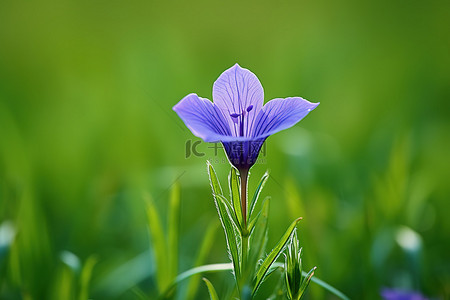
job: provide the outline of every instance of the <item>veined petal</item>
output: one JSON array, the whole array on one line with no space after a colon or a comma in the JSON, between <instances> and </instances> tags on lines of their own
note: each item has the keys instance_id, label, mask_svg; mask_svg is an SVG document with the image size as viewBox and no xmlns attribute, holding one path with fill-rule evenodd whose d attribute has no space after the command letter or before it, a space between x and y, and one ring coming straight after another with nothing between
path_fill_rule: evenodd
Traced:
<instances>
[{"instance_id":1,"label":"veined petal","mask_svg":"<svg viewBox=\"0 0 450 300\"><path fill-rule=\"evenodd\" d=\"M201 138L206 142L215 142L220 141L227 136L231 136L230 128L220 109L209 100L204 98L199 97L195 94L189 94L173 107L174 110L184 122L194 135Z\"/></svg>"},{"instance_id":2,"label":"veined petal","mask_svg":"<svg viewBox=\"0 0 450 300\"><path fill-rule=\"evenodd\" d=\"M215 82L213 88L213 102L220 108L228 122L233 136L240 136L239 127L236 121L232 119L231 115L238 114L245 114L243 136L249 136L252 130L255 119L263 105L264 99L264 92L261 84L256 75L246 69L242 68L236 63L233 67L223 72Z\"/></svg>"},{"instance_id":3,"label":"veined petal","mask_svg":"<svg viewBox=\"0 0 450 300\"><path fill-rule=\"evenodd\" d=\"M283 99L280 98L274 99L265 104L256 118L252 137L267 137L275 133L293 126L307 115L311 111L317 107L320 103L312 103L300 97L292 97Z\"/></svg>"}]
</instances>

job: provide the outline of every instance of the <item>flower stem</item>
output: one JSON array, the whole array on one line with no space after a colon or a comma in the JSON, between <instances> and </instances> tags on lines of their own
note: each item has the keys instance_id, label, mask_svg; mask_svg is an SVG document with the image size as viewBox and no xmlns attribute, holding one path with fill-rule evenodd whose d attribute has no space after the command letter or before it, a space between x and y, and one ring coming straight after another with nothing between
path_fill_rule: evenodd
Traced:
<instances>
[{"instance_id":1,"label":"flower stem","mask_svg":"<svg viewBox=\"0 0 450 300\"><path fill-rule=\"evenodd\" d=\"M241 199L241 206L242 212L243 226L246 231L247 229L247 188L248 176L249 170L247 169L240 169L239 171L240 175L240 179Z\"/></svg>"},{"instance_id":2,"label":"flower stem","mask_svg":"<svg viewBox=\"0 0 450 300\"><path fill-rule=\"evenodd\" d=\"M241 272L242 276L240 284L243 285L247 284L247 280L249 275L247 270L249 245L249 232L247 226L247 189L249 169L240 169L240 178L241 200L241 207L243 224L242 228L241 237L242 238L241 243Z\"/></svg>"}]
</instances>

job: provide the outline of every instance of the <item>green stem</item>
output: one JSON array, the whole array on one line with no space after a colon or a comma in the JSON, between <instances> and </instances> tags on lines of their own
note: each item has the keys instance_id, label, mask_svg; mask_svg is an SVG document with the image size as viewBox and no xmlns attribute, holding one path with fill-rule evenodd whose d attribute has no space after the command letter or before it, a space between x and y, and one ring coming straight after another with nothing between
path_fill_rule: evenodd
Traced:
<instances>
[{"instance_id":1,"label":"green stem","mask_svg":"<svg viewBox=\"0 0 450 300\"><path fill-rule=\"evenodd\" d=\"M247 191L248 173L249 169L240 169L239 171L240 175L240 179L241 197L241 206L242 212L243 226L246 231L247 229Z\"/></svg>"},{"instance_id":2,"label":"green stem","mask_svg":"<svg viewBox=\"0 0 450 300\"><path fill-rule=\"evenodd\" d=\"M239 280L241 287L248 283L249 272L248 271L248 261L249 239L249 232L247 226L247 205L248 207L247 198L247 191L248 177L249 169L239 169L240 177L241 203L241 207L243 223L241 234L241 270L242 278Z\"/></svg>"}]
</instances>

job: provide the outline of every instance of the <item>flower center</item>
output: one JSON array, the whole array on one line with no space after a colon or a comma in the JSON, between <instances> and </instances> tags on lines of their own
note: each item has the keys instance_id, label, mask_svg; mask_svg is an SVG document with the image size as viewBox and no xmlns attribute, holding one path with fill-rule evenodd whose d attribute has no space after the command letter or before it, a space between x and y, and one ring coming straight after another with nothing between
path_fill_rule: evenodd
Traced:
<instances>
[{"instance_id":1,"label":"flower center","mask_svg":"<svg viewBox=\"0 0 450 300\"><path fill-rule=\"evenodd\" d=\"M253 109L253 105L249 105L247 108L240 113L234 113L230 114L234 123L237 127L239 131L239 136L244 136L244 124L246 115ZM247 121L247 132L248 130L248 119ZM248 134L248 132L245 133Z\"/></svg>"}]
</instances>

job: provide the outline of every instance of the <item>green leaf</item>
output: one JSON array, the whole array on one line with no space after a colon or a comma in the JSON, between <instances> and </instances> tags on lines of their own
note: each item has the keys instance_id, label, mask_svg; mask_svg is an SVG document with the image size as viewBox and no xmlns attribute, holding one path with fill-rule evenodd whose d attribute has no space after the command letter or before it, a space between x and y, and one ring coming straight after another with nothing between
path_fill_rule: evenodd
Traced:
<instances>
[{"instance_id":1,"label":"green leaf","mask_svg":"<svg viewBox=\"0 0 450 300\"><path fill-rule=\"evenodd\" d=\"M203 264L212 247L214 240L219 224L215 219L208 227L207 225L207 230L201 245L194 266L198 266ZM194 299L198 289L200 276L201 275L197 274L192 276L189 281L186 294L186 299Z\"/></svg>"},{"instance_id":2,"label":"green leaf","mask_svg":"<svg viewBox=\"0 0 450 300\"><path fill-rule=\"evenodd\" d=\"M275 261L284 248L292 233L298 223L301 219L300 217L293 222L291 224L275 247L272 250L260 266L257 272L254 285L253 292L254 293L256 292L266 275L270 267Z\"/></svg>"},{"instance_id":3,"label":"green leaf","mask_svg":"<svg viewBox=\"0 0 450 300\"><path fill-rule=\"evenodd\" d=\"M260 194L266 182L269 177L269 174L267 170L264 175L262 177L255 192L251 201L250 208L250 217L251 217L258 200Z\"/></svg>"},{"instance_id":4,"label":"green leaf","mask_svg":"<svg viewBox=\"0 0 450 300\"><path fill-rule=\"evenodd\" d=\"M233 263L220 263L218 264L214 264L199 266L188 270L178 275L168 288L162 293L158 299L166 299L170 298L171 293L176 286L181 282L193 276L203 273L207 273L233 270Z\"/></svg>"},{"instance_id":5,"label":"green leaf","mask_svg":"<svg viewBox=\"0 0 450 300\"><path fill-rule=\"evenodd\" d=\"M223 195L222 189L219 182L217 178L217 176L213 167L210 163L208 160L207 164L210 183L214 195Z\"/></svg>"},{"instance_id":6,"label":"green leaf","mask_svg":"<svg viewBox=\"0 0 450 300\"><path fill-rule=\"evenodd\" d=\"M192 276L203 273L207 273L225 271L229 271L233 270L233 266L232 263L219 263L217 264L211 264L199 266L188 270L178 275L172 285L175 285Z\"/></svg>"},{"instance_id":7,"label":"green leaf","mask_svg":"<svg viewBox=\"0 0 450 300\"><path fill-rule=\"evenodd\" d=\"M220 195L217 197L215 197L215 202L216 206L225 234L227 244L229 252L234 268L234 273L237 279L239 279L241 274L240 270L239 253L238 247L239 243L239 236L236 231L237 225L235 225L231 217L231 215L225 203L222 199Z\"/></svg>"},{"instance_id":8,"label":"green leaf","mask_svg":"<svg viewBox=\"0 0 450 300\"><path fill-rule=\"evenodd\" d=\"M147 207L147 215L149 230L155 257L156 269L157 285L160 292L163 291L170 282L170 278L168 273L167 264L167 248L163 230L161 224L160 219L155 206L152 200L149 195L146 195Z\"/></svg>"},{"instance_id":9,"label":"green leaf","mask_svg":"<svg viewBox=\"0 0 450 300\"><path fill-rule=\"evenodd\" d=\"M233 167L232 167L230 172L229 179L229 185L230 193L234 209L235 210L233 210L237 218L239 227L244 223L242 223L243 219L247 216L242 216L241 204L240 193L239 177L237 174L237 170Z\"/></svg>"},{"instance_id":10,"label":"green leaf","mask_svg":"<svg viewBox=\"0 0 450 300\"><path fill-rule=\"evenodd\" d=\"M215 289L212 284L208 279L204 278L203 279L203 280L207 286L210 296L211 300L219 300L219 298L215 290Z\"/></svg>"},{"instance_id":11,"label":"green leaf","mask_svg":"<svg viewBox=\"0 0 450 300\"><path fill-rule=\"evenodd\" d=\"M178 273L178 236L179 232L180 210L180 187L178 182L175 182L171 189L169 206L168 221L167 227L168 229L168 249L167 247L168 255L168 276L172 281Z\"/></svg>"},{"instance_id":12,"label":"green leaf","mask_svg":"<svg viewBox=\"0 0 450 300\"><path fill-rule=\"evenodd\" d=\"M79 299L82 300L89 299L89 284L91 280L92 274L93 269L97 262L97 258L93 255L92 255L87 258L87 259L83 266L82 271L81 269L80 284L80 290Z\"/></svg>"},{"instance_id":13,"label":"green leaf","mask_svg":"<svg viewBox=\"0 0 450 300\"><path fill-rule=\"evenodd\" d=\"M228 249L234 268L234 274L236 278L240 278L240 269L238 243L239 245L239 235L236 234L236 226L229 211L227 202L223 195L221 187L214 169L209 162L207 164L210 181L213 192L214 200L225 235Z\"/></svg>"},{"instance_id":14,"label":"green leaf","mask_svg":"<svg viewBox=\"0 0 450 300\"><path fill-rule=\"evenodd\" d=\"M317 268L317 267L312 268L303 280L302 284L299 290L299 296L300 294L299 300L303 298L305 292L310 282L312 277L313 277L314 273Z\"/></svg>"},{"instance_id":15,"label":"green leaf","mask_svg":"<svg viewBox=\"0 0 450 300\"><path fill-rule=\"evenodd\" d=\"M216 199L217 197L222 203L226 209L227 214L229 219L232 221L233 228L238 232L235 233L239 233L240 232L240 228L238 220L236 216L232 211L232 208L225 197L221 195L216 195Z\"/></svg>"},{"instance_id":16,"label":"green leaf","mask_svg":"<svg viewBox=\"0 0 450 300\"><path fill-rule=\"evenodd\" d=\"M299 248L299 241L297 237L297 229L294 229L286 249L285 254L285 271L287 294L289 299L293 299L298 300L300 287L302 282L302 275L301 271L302 267L302 258L301 260L302 252L302 248Z\"/></svg>"}]
</instances>

